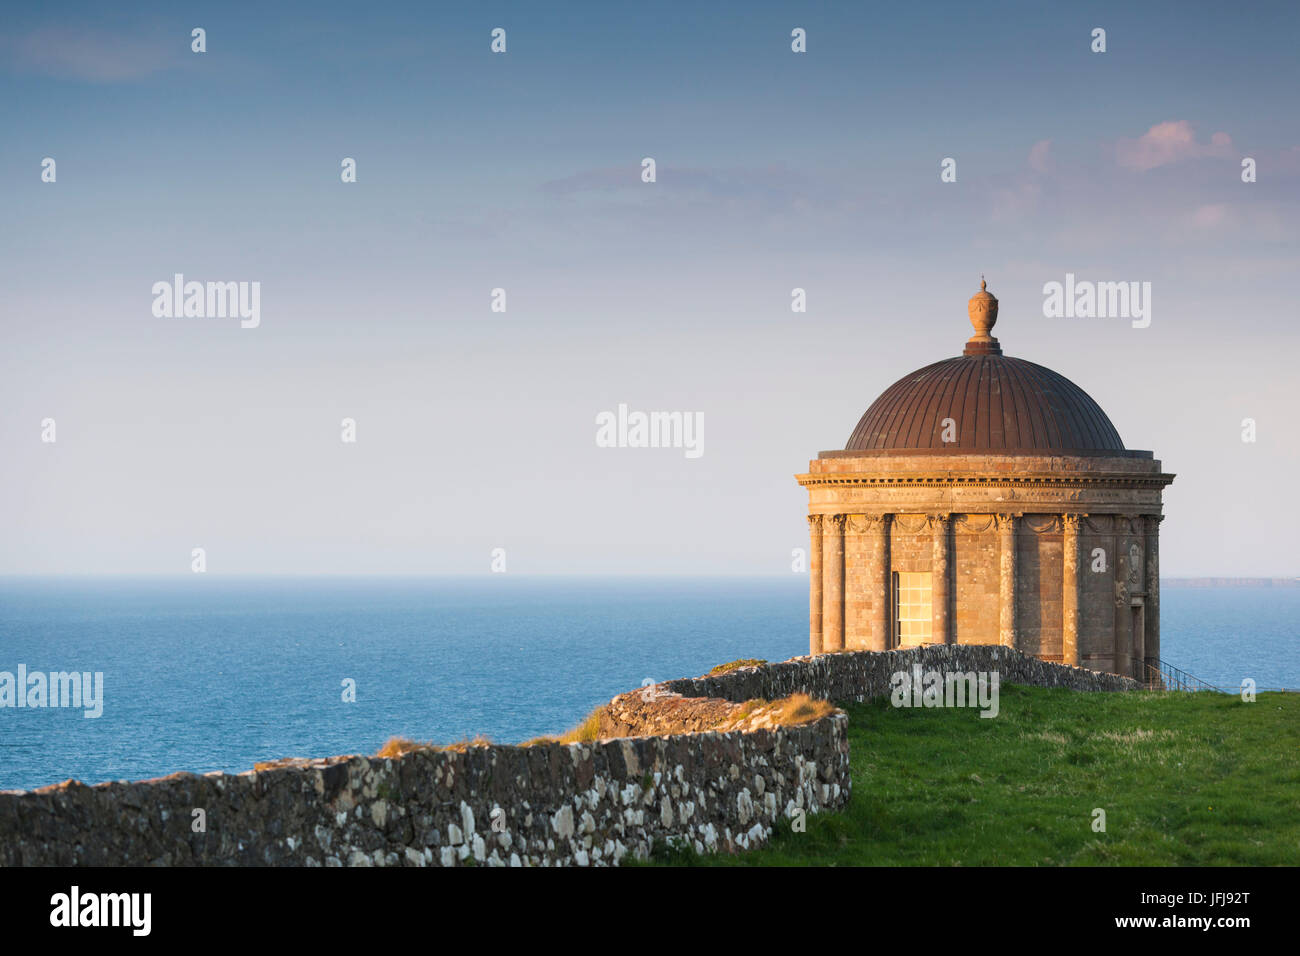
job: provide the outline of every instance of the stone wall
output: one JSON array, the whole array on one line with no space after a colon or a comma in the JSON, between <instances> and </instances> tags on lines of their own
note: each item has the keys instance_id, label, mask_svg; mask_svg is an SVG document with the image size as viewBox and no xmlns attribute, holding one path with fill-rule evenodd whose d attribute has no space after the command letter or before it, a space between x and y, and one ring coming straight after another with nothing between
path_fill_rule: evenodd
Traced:
<instances>
[{"instance_id":1,"label":"stone wall","mask_svg":"<svg viewBox=\"0 0 1300 956\"><path fill-rule=\"evenodd\" d=\"M889 695L892 674L909 670L918 662L924 670L999 672L999 682L1074 689L1081 691L1119 691L1139 689L1136 681L1120 676L1039 660L1008 648L994 645L928 645L923 647L885 652L844 652L797 658L758 667L742 668L714 677L673 680L660 685L667 690L688 697L716 697L738 702L757 698L776 699L799 693L836 702L860 701Z\"/></svg>"},{"instance_id":2,"label":"stone wall","mask_svg":"<svg viewBox=\"0 0 1300 956\"><path fill-rule=\"evenodd\" d=\"M87 786L74 781L29 792L0 792L0 865L611 865L628 855L645 858L654 846L683 839L700 852L744 850L766 842L775 824L800 809L810 814L844 805L850 796L846 715L836 712L807 724L756 730L601 740L591 743L469 747L465 751L421 749L392 758L343 757L293 762L239 774L179 774L148 781ZM205 832L195 832L196 810L203 811Z\"/></svg>"},{"instance_id":3,"label":"stone wall","mask_svg":"<svg viewBox=\"0 0 1300 956\"><path fill-rule=\"evenodd\" d=\"M1000 682L1103 691L1136 689L1130 679L1042 661L1001 646L933 645L909 650L825 654L658 685L617 697L599 713L599 740L590 743L474 746L457 750L418 749L392 758L343 757L284 761L241 774L177 774L155 780L84 785L74 781L33 791L0 791L0 865L610 865L672 842L685 842L700 852L744 850L765 843L780 819L842 807L851 795L846 716L839 711L790 725L789 708L757 706L755 698L775 701L801 693L820 700L857 701L888 695L892 673L920 664L924 670L998 672Z\"/></svg>"}]
</instances>

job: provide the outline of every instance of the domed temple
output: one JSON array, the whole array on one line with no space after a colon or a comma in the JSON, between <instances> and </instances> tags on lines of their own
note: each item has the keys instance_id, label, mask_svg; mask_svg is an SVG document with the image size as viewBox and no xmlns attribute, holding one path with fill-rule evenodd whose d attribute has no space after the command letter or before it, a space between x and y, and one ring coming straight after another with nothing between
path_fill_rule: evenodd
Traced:
<instances>
[{"instance_id":1,"label":"domed temple","mask_svg":"<svg viewBox=\"0 0 1300 956\"><path fill-rule=\"evenodd\" d=\"M992 332L999 301L982 285L968 305L974 333L962 354L911 372L883 392L861 418L843 450L821 452L797 481L809 491L810 649L813 654L849 649L883 650L929 643L1001 644L1043 659L1141 678L1160 658L1158 540L1163 488L1174 480L1149 451L1127 450L1109 418L1089 395L1062 375L1029 361L1005 356Z\"/></svg>"}]
</instances>

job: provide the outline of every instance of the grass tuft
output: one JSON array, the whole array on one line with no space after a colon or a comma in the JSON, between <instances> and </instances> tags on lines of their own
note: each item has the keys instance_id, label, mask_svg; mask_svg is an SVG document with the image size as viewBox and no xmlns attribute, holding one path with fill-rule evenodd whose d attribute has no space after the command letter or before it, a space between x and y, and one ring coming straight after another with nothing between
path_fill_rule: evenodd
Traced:
<instances>
[{"instance_id":1,"label":"grass tuft","mask_svg":"<svg viewBox=\"0 0 1300 956\"><path fill-rule=\"evenodd\" d=\"M468 739L445 745L438 745L427 742L417 742L406 738L398 737L391 738L376 752L375 757L380 758L393 758L417 751L442 751L465 752L469 748L491 746L492 742L487 736L479 735L472 739Z\"/></svg>"},{"instance_id":2,"label":"grass tuft","mask_svg":"<svg viewBox=\"0 0 1300 956\"><path fill-rule=\"evenodd\" d=\"M599 729L601 714L605 708L601 707L594 710L575 727L557 736L540 736L524 742L521 746L528 747L551 743L569 744L574 743L590 743L599 739Z\"/></svg>"},{"instance_id":3,"label":"grass tuft","mask_svg":"<svg viewBox=\"0 0 1300 956\"><path fill-rule=\"evenodd\" d=\"M783 725L792 725L813 722L833 712L836 708L828 702L823 700L815 700L806 694L798 693L778 702L781 708L778 717L778 722Z\"/></svg>"},{"instance_id":4,"label":"grass tuft","mask_svg":"<svg viewBox=\"0 0 1300 956\"><path fill-rule=\"evenodd\" d=\"M764 665L768 662L764 659L738 659L733 661L715 666L705 676L717 676L742 668Z\"/></svg>"},{"instance_id":5,"label":"grass tuft","mask_svg":"<svg viewBox=\"0 0 1300 956\"><path fill-rule=\"evenodd\" d=\"M405 754L419 750L432 750L437 748L432 744L417 742L406 738L398 737L391 737L374 755L379 758L392 758L401 756Z\"/></svg>"},{"instance_id":6,"label":"grass tuft","mask_svg":"<svg viewBox=\"0 0 1300 956\"><path fill-rule=\"evenodd\" d=\"M585 743L592 742L598 739L600 719L603 708L598 708L592 712L578 725L558 737L558 742L566 744L571 743Z\"/></svg>"}]
</instances>

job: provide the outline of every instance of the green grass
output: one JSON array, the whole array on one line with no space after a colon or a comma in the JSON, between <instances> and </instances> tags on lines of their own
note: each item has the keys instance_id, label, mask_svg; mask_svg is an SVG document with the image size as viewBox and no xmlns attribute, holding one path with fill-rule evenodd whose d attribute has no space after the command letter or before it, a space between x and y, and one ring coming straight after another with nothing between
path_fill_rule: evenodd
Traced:
<instances>
[{"instance_id":1,"label":"green grass","mask_svg":"<svg viewBox=\"0 0 1300 956\"><path fill-rule=\"evenodd\" d=\"M1300 864L1300 695L1269 693L1252 703L1221 694L1097 693L1003 685L998 718L980 718L974 709L895 709L885 700L848 706L853 796L845 811L807 817L807 832L795 833L783 822L767 848L749 853L700 857L682 850L657 853L654 863L681 865L1291 865ZM1092 831L1093 809L1106 810L1106 833Z\"/></svg>"}]
</instances>

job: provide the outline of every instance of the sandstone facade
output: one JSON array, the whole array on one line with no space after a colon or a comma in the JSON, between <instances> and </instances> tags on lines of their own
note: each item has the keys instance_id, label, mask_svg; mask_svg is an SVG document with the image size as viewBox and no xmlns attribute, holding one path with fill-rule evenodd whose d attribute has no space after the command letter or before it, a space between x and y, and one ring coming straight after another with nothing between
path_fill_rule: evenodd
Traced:
<instances>
[{"instance_id":1,"label":"sandstone facade","mask_svg":"<svg viewBox=\"0 0 1300 956\"><path fill-rule=\"evenodd\" d=\"M932 587L930 644L998 644L1047 660L1135 677L1142 677L1141 661L1154 667L1160 656L1159 605L1159 534L1161 489L1171 478L1152 457L951 455L936 456L828 454L814 461L798 481L808 489L811 561L810 652L893 649L901 645L896 623L896 572L928 574Z\"/></svg>"}]
</instances>

